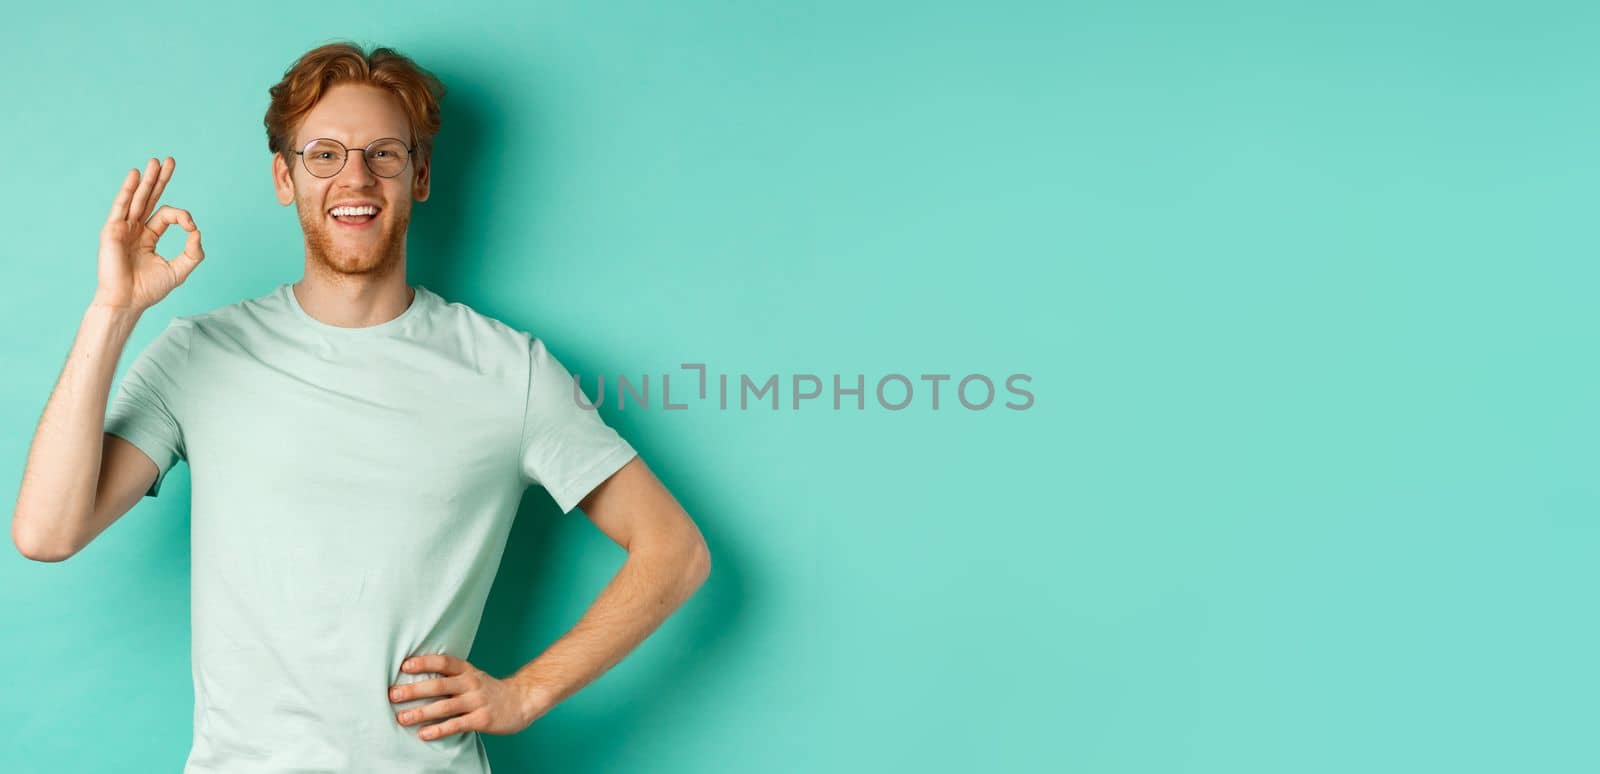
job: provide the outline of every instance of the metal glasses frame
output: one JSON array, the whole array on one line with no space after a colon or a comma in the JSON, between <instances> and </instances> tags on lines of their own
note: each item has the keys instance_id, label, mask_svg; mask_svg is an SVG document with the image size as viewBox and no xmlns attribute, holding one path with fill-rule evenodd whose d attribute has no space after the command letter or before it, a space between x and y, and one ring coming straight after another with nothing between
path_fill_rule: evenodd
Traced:
<instances>
[{"instance_id":1,"label":"metal glasses frame","mask_svg":"<svg viewBox=\"0 0 1600 774\"><path fill-rule=\"evenodd\" d=\"M406 169L404 165L392 175L382 175L372 168L368 153L373 145L388 140L404 143L400 138L392 137L382 137L374 140L362 148L352 149L331 138L316 138L305 143L300 150L289 151L299 155L305 170L314 177L325 179L337 176L348 162L350 154L357 151L362 152L363 162L374 175L383 178L395 178ZM308 148L311 144L324 141L333 143L343 149L343 158L339 168L327 175L319 175L311 170L305 159L306 153L303 148ZM409 165L414 156L415 144L406 147L406 155L405 164Z\"/></svg>"}]
</instances>

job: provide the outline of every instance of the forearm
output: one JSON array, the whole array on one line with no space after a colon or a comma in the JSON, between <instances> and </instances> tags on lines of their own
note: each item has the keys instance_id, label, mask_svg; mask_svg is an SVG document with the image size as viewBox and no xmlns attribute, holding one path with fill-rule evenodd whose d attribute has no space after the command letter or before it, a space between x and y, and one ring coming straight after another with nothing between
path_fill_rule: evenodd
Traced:
<instances>
[{"instance_id":1,"label":"forearm","mask_svg":"<svg viewBox=\"0 0 1600 774\"><path fill-rule=\"evenodd\" d=\"M69 552L90 519L95 499L103 445L103 427L110 387L117 362L140 316L138 311L92 303L86 310L63 369L41 415L29 451L13 515L12 540L27 553L48 556Z\"/></svg>"},{"instance_id":2,"label":"forearm","mask_svg":"<svg viewBox=\"0 0 1600 774\"><path fill-rule=\"evenodd\" d=\"M544 714L610 669L649 635L704 583L710 564L698 535L691 539L631 549L627 560L577 623L568 633L506 680L522 688L529 722Z\"/></svg>"}]
</instances>

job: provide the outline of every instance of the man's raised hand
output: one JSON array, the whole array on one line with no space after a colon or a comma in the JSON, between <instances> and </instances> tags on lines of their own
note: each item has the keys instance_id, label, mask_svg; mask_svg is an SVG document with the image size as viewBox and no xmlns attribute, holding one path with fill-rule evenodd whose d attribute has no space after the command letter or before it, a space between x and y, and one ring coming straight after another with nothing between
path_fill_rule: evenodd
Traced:
<instances>
[{"instance_id":1,"label":"man's raised hand","mask_svg":"<svg viewBox=\"0 0 1600 774\"><path fill-rule=\"evenodd\" d=\"M140 312L160 301L185 280L204 257L200 232L188 211L164 205L152 212L173 172L175 161L169 155L163 163L151 158L142 177L137 169L130 169L117 193L102 231L99 250L98 285L93 302ZM155 252L157 241L171 224L178 224L188 233L183 252L169 261Z\"/></svg>"}]
</instances>

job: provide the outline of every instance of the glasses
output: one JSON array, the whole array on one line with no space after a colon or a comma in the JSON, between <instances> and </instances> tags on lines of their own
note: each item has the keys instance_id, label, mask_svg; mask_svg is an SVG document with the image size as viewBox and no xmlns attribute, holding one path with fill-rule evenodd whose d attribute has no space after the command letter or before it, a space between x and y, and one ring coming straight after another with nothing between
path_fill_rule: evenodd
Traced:
<instances>
[{"instance_id":1,"label":"glasses","mask_svg":"<svg viewBox=\"0 0 1600 774\"><path fill-rule=\"evenodd\" d=\"M364 149L354 149L362 152L364 163L374 175L385 178L395 177L404 170L415 146L407 147L402 140L394 138L382 138L369 143ZM336 175L344 168L351 150L336 140L321 138L308 142L301 151L290 151L299 154L307 171L312 175L321 178L328 178Z\"/></svg>"}]
</instances>

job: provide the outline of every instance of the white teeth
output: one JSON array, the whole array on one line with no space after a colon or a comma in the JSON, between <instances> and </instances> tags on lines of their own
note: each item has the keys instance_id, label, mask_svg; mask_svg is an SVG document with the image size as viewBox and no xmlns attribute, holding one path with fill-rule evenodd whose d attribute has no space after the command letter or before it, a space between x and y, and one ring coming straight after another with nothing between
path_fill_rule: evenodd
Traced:
<instances>
[{"instance_id":1,"label":"white teeth","mask_svg":"<svg viewBox=\"0 0 1600 774\"><path fill-rule=\"evenodd\" d=\"M342 206L331 209L330 214L336 216L359 215L375 215L378 208L371 206L362 206L356 207Z\"/></svg>"}]
</instances>

